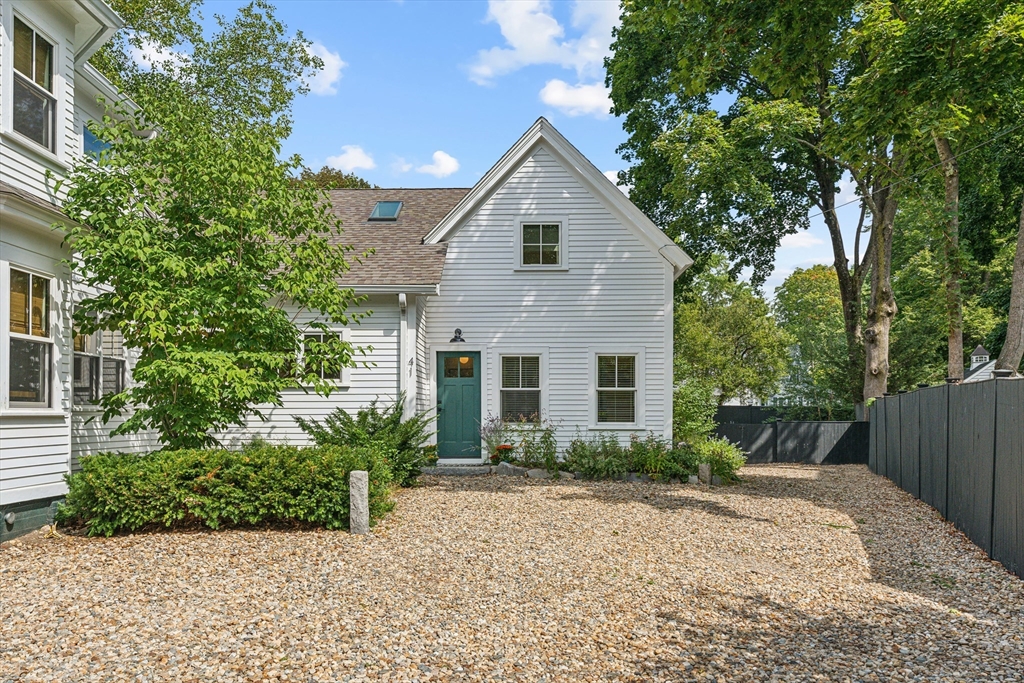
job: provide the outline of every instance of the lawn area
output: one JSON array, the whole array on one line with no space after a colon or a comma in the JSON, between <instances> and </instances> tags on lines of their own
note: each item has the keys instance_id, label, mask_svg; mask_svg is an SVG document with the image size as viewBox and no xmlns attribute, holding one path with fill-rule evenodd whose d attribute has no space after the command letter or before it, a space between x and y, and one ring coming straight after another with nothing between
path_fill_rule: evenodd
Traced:
<instances>
[{"instance_id":1,"label":"lawn area","mask_svg":"<svg viewBox=\"0 0 1024 683\"><path fill-rule=\"evenodd\" d=\"M141 534L109 538L29 539L0 551L0 681L499 680L545 681L810 680L1024 680L1024 582L1004 571L926 506L860 466L825 467L770 465L744 468L740 485L723 487L612 482L548 481L503 477L423 477L423 487L398 491L396 510L367 537L324 531L237 531Z\"/></svg>"}]
</instances>

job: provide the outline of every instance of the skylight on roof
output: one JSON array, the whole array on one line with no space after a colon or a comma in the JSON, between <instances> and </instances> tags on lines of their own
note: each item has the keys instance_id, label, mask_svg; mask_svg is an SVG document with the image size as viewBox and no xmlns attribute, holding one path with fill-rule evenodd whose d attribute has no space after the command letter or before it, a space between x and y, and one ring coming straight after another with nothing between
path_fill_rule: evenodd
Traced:
<instances>
[{"instance_id":1,"label":"skylight on roof","mask_svg":"<svg viewBox=\"0 0 1024 683\"><path fill-rule=\"evenodd\" d=\"M376 204L369 218L370 221L396 221L402 206L402 201L379 201Z\"/></svg>"}]
</instances>

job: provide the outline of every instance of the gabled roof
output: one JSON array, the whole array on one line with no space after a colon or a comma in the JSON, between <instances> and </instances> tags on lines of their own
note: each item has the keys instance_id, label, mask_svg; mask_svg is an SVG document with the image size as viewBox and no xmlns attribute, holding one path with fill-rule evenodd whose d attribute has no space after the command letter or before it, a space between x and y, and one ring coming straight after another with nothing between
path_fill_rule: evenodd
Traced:
<instances>
[{"instance_id":1,"label":"gabled roof","mask_svg":"<svg viewBox=\"0 0 1024 683\"><path fill-rule=\"evenodd\" d=\"M468 188L379 189L346 189L330 190L331 212L342 220L342 233L335 242L355 247L347 256L351 269L340 278L341 284L363 288L426 285L435 286L440 283L447 249L447 244L424 244L423 237L469 192ZM396 221L368 221L377 201L401 201L403 205ZM370 248L376 252L366 257L358 256Z\"/></svg>"},{"instance_id":2,"label":"gabled roof","mask_svg":"<svg viewBox=\"0 0 1024 683\"><path fill-rule=\"evenodd\" d=\"M542 145L549 151L607 208L638 235L652 250L657 252L671 264L676 278L694 261L641 211L606 177L542 116L531 127L503 156L425 238L425 243L436 244L448 241L462 226L521 165Z\"/></svg>"},{"instance_id":3,"label":"gabled roof","mask_svg":"<svg viewBox=\"0 0 1024 683\"><path fill-rule=\"evenodd\" d=\"M972 369L966 370L963 382L979 382L994 378L994 372L997 361L991 360Z\"/></svg>"}]
</instances>

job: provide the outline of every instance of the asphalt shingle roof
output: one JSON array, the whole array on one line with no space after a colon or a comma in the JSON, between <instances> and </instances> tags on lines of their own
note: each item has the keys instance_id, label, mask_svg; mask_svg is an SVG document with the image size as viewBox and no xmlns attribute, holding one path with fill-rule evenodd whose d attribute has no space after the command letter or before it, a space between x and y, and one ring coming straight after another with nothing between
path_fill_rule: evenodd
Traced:
<instances>
[{"instance_id":1,"label":"asphalt shingle roof","mask_svg":"<svg viewBox=\"0 0 1024 683\"><path fill-rule=\"evenodd\" d=\"M354 246L347 259L352 267L339 281L345 285L413 285L436 284L440 282L447 248L446 244L424 245L422 240L468 192L470 188L433 188L429 189L342 189L329 191L333 213L341 219L343 232L338 242ZM401 201L403 205L397 221L368 221L377 201ZM354 257L372 248L377 251L358 262Z\"/></svg>"}]
</instances>

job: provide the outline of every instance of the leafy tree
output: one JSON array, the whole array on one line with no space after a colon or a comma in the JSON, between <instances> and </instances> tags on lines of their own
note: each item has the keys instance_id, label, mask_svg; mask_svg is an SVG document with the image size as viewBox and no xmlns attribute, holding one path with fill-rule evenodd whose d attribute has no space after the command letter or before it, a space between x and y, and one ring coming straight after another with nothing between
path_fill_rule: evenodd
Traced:
<instances>
[{"instance_id":1,"label":"leafy tree","mask_svg":"<svg viewBox=\"0 0 1024 683\"><path fill-rule=\"evenodd\" d=\"M795 344L791 347L789 373L784 385L784 392L791 402L821 409L829 416L834 412L852 406L854 398L851 394L845 366L845 343L841 297L835 269L824 265L817 265L807 269L797 268L775 291L774 314L779 326L795 340Z\"/></svg>"},{"instance_id":2,"label":"leafy tree","mask_svg":"<svg viewBox=\"0 0 1024 683\"><path fill-rule=\"evenodd\" d=\"M325 165L318 172L308 168L303 168L296 182L302 183L325 190L336 189L370 189L375 187L365 180L353 173L347 173Z\"/></svg>"},{"instance_id":3,"label":"leafy tree","mask_svg":"<svg viewBox=\"0 0 1024 683\"><path fill-rule=\"evenodd\" d=\"M630 137L619 150L633 165L622 178L632 185L631 199L697 253L722 251L740 267L753 266L755 284L768 275L781 237L807 227L810 207L820 212L830 233L843 307L849 389L859 398L866 378L872 377L871 391L880 394L876 374L885 378L888 324L896 304L888 300L889 243L896 206L887 183L903 163L888 131L858 129L862 121L844 107L844 91L865 66L864 52L850 49L850 32L857 19L854 0L816 0L809 2L730 2L707 0L666 3L659 0L627 1L607 66L614 113L625 117L624 125ZM859 225L851 255L835 210L839 182L844 171L854 171L872 218L871 236L862 262ZM877 305L870 308L871 334L862 338L861 288L870 268L875 273ZM712 96L733 93L737 101L725 114L708 110ZM863 343L873 351L875 372L865 372Z\"/></svg>"},{"instance_id":4,"label":"leafy tree","mask_svg":"<svg viewBox=\"0 0 1024 683\"><path fill-rule=\"evenodd\" d=\"M130 92L136 107L122 106L91 128L98 138L110 144L97 163L81 160L70 175L66 212L73 222L67 238L77 257L72 264L84 281L102 292L79 303L74 321L82 333L114 329L123 335L125 346L139 350L133 386L103 399L105 421L131 407L133 412L113 433L155 429L170 448L194 448L215 442L211 432L243 423L247 415L260 415L258 404L281 404L281 390L304 385L326 395L342 367L353 362L354 349L329 330L331 324L349 324L353 291L338 287L336 278L347 269L338 221L329 214L322 190L305 184L294 187L293 174L301 165L298 158L280 161L281 142L290 130L289 110L297 76L312 66L301 34L291 39L265 3L254 3L241 9L231 22L219 18L220 29L209 39L195 38L189 59L177 66L139 76ZM323 333L323 338L304 342L306 332ZM304 345L305 363L294 362ZM308 317L321 322L298 324Z\"/></svg>"},{"instance_id":5,"label":"leafy tree","mask_svg":"<svg viewBox=\"0 0 1024 683\"><path fill-rule=\"evenodd\" d=\"M859 7L862 18L857 31L860 46L869 46L872 56L866 71L855 79L854 96L859 114L872 127L895 125L931 142L936 156L920 154L918 167L938 165L943 181L944 205L942 253L947 315L948 376L962 378L964 370L962 280L965 268L960 251L960 200L961 172L958 157L964 150L997 133L1001 127L1016 120L1013 93L1020 89L1024 68L1024 5L1018 1L968 0L868 0Z\"/></svg>"},{"instance_id":6,"label":"leafy tree","mask_svg":"<svg viewBox=\"0 0 1024 683\"><path fill-rule=\"evenodd\" d=\"M732 398L757 397L764 400L775 393L787 367L787 348L792 340L773 320L767 304L748 283L736 281L731 275L724 257L717 257L709 261L709 267L695 279L693 292L676 305L674 357L677 386L690 382L701 383L714 389L720 404Z\"/></svg>"}]
</instances>

